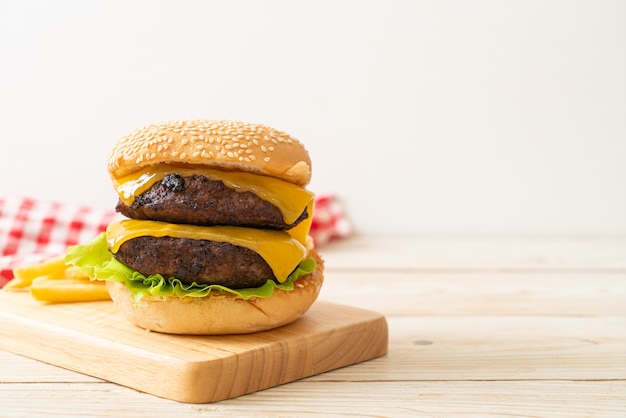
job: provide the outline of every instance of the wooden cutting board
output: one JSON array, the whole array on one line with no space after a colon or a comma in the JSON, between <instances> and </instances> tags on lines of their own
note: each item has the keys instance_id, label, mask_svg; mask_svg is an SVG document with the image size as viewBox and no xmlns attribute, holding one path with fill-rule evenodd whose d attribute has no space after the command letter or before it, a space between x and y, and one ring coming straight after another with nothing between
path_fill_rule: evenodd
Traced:
<instances>
[{"instance_id":1,"label":"wooden cutting board","mask_svg":"<svg viewBox=\"0 0 626 418\"><path fill-rule=\"evenodd\" d=\"M27 293L7 292L0 290L0 348L11 352L139 390L161 397L187 403L208 403L243 395L384 355L387 351L388 339L387 323L383 315L367 310L320 301L316 302L304 316L292 324L273 330L247 335L213 336L178 336L146 331L127 322L110 302L97 302L62 304L43 304L35 300Z\"/></svg>"}]
</instances>

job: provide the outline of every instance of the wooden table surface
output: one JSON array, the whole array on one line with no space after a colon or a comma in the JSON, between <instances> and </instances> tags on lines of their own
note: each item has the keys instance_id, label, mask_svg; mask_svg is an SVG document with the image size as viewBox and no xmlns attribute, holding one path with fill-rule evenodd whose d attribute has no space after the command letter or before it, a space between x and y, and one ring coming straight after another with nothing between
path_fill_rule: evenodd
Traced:
<instances>
[{"instance_id":1,"label":"wooden table surface","mask_svg":"<svg viewBox=\"0 0 626 418\"><path fill-rule=\"evenodd\" d=\"M526 416L541 417L626 416L626 238L534 239L428 239L359 237L336 242L321 249L326 260L326 281L319 299L369 309L385 314L389 327L389 351L384 357L229 400L208 404L186 404L167 400L12 354L0 350L0 417L42 416L119 417L244 416Z\"/></svg>"}]
</instances>

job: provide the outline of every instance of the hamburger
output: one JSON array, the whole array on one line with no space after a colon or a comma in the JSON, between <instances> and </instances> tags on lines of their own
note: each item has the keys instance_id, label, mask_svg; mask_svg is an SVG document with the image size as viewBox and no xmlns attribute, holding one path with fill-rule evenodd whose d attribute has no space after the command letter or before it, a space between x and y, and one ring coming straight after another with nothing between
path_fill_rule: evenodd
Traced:
<instances>
[{"instance_id":1,"label":"hamburger","mask_svg":"<svg viewBox=\"0 0 626 418\"><path fill-rule=\"evenodd\" d=\"M65 262L81 267L93 280L105 280L112 300L133 324L152 331L179 334L239 334L257 332L285 325L299 318L315 302L323 282L323 263L309 235L314 206L314 194L306 189L311 177L311 159L303 144L286 133L264 125L222 120L184 120L147 125L121 138L115 143L106 159L107 171L119 196L115 210L125 217L108 225L107 230L88 244L69 247Z\"/></svg>"}]
</instances>

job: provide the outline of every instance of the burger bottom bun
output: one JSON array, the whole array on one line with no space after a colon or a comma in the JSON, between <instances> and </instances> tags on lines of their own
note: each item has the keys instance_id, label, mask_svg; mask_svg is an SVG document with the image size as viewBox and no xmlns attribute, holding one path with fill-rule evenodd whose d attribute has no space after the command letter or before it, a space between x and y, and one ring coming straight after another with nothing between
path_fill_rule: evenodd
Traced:
<instances>
[{"instance_id":1,"label":"burger bottom bun","mask_svg":"<svg viewBox=\"0 0 626 418\"><path fill-rule=\"evenodd\" d=\"M144 296L138 303L134 302L130 292L124 284L119 282L107 282L107 288L114 303L131 323L145 329L158 332L174 334L209 335L232 334L244 334L267 330L291 323L304 314L317 298L323 282L323 261L314 249L308 254L316 260L316 269L313 273L299 278L294 284L294 289L290 291L275 289L273 295L267 298L251 298L246 300L234 294L213 292L205 297L193 297L179 298L175 296L164 297Z\"/></svg>"}]
</instances>

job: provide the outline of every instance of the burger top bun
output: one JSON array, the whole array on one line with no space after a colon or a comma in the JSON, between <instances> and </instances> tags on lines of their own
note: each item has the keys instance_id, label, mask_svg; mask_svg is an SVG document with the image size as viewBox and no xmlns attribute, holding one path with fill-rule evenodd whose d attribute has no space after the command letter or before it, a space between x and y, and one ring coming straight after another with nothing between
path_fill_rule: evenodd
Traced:
<instances>
[{"instance_id":1,"label":"burger top bun","mask_svg":"<svg viewBox=\"0 0 626 418\"><path fill-rule=\"evenodd\" d=\"M311 178L311 161L308 152L300 142L286 133L263 125L237 121L197 119L172 121L148 125L135 130L118 140L111 150L106 160L108 173L112 179L117 179L156 164L179 164L200 166L218 169L242 171L271 176L290 182L302 187L308 184Z\"/></svg>"}]
</instances>

